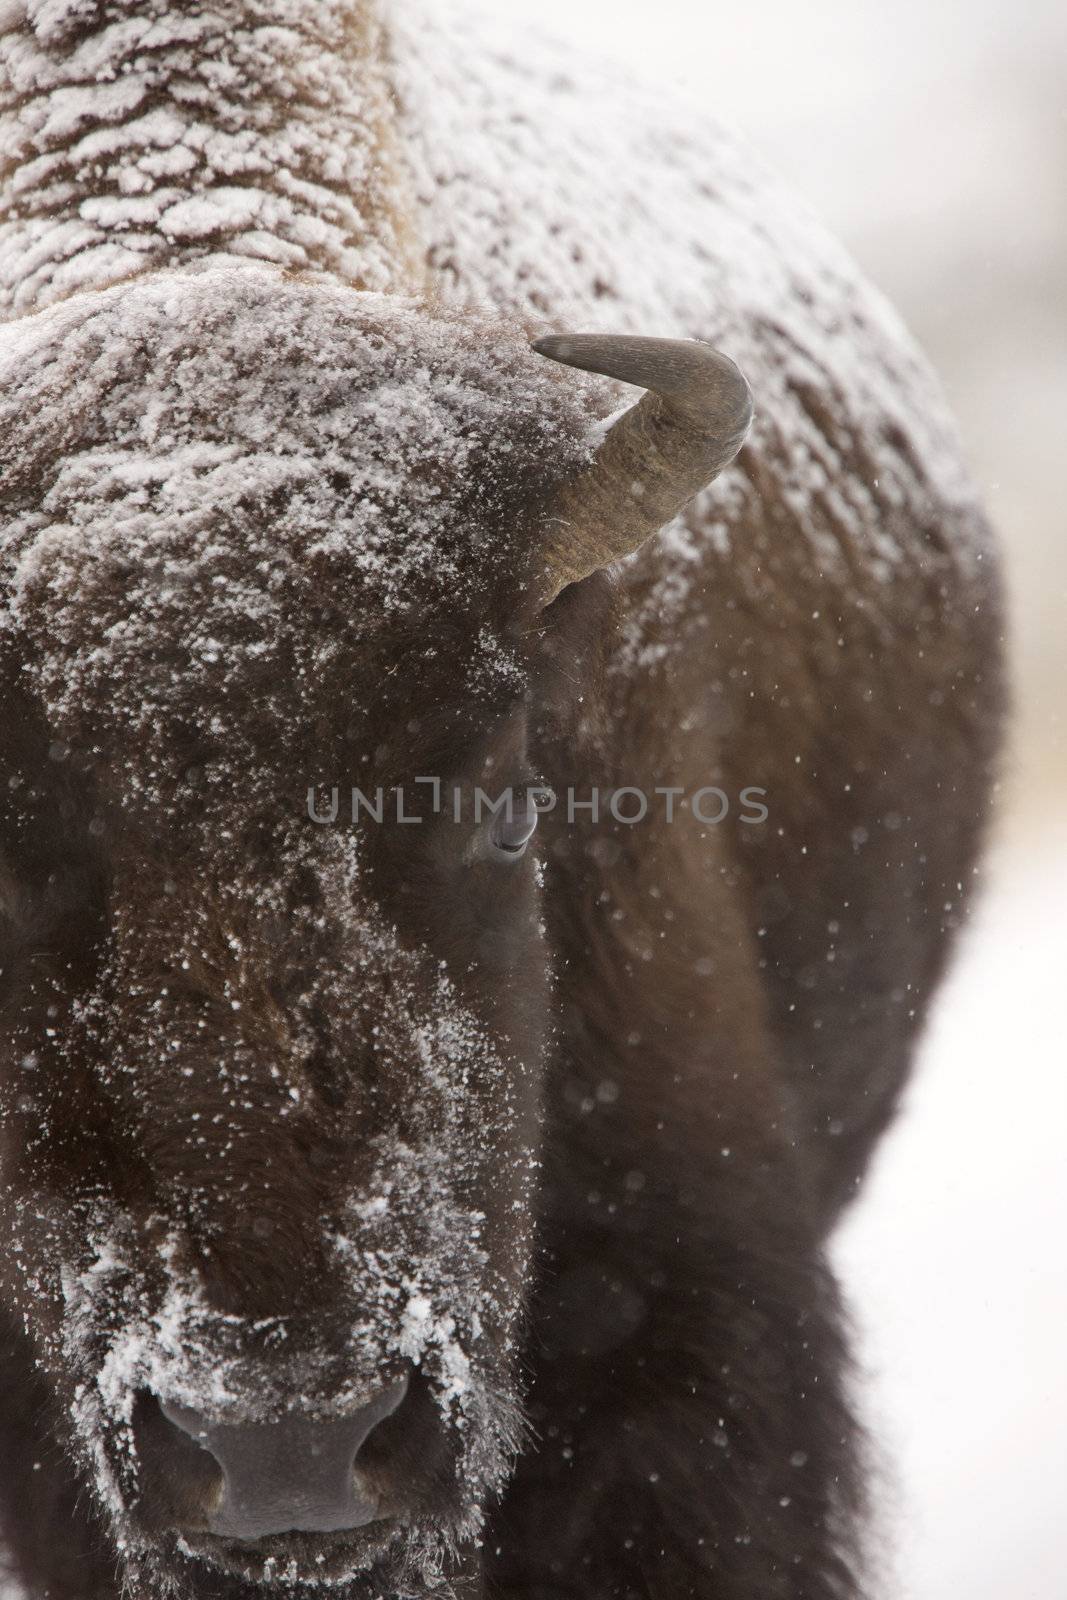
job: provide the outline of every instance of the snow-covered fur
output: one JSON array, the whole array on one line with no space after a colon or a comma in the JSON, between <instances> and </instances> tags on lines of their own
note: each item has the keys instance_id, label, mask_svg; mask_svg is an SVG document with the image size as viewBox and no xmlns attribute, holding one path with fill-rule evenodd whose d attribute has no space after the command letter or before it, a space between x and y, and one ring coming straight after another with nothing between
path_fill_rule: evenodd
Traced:
<instances>
[{"instance_id":1,"label":"snow-covered fur","mask_svg":"<svg viewBox=\"0 0 1067 1600\"><path fill-rule=\"evenodd\" d=\"M6 178L0 203L0 292L8 310L33 306L164 263L178 251L187 259L220 246L243 256L335 274L361 288L387 291L420 283L422 272L411 208L400 205L382 26L370 5L336 0L226 0L210 6L82 0L8 0L0 9L0 48L5 86L0 135Z\"/></svg>"},{"instance_id":2,"label":"snow-covered fur","mask_svg":"<svg viewBox=\"0 0 1067 1600\"><path fill-rule=\"evenodd\" d=\"M935 383L896 319L819 227L709 118L450 0L6 1L0 12L0 799L0 1176L3 1523L17 1573L34 1595L247 1600L268 1585L398 1600L449 1592L540 1600L851 1600L861 1593L863 1477L840 1308L823 1243L893 1112L929 1001L965 911L989 794L1003 697L994 552ZM738 462L630 560L571 586L542 611L531 596L557 490L587 465L624 388L548 364L529 348L537 332L580 329L708 339L739 362L756 393L756 423ZM353 1536L282 1535L246 1547L207 1536L193 1476L179 1482L161 1399L230 1419L341 1415L402 1370L413 1383L369 1467L383 1519ZM472 798L537 780L602 805L543 818L537 857L495 858ZM415 825L348 814L350 789L426 798L431 774L457 796ZM628 826L606 807L620 787L652 797L647 818ZM717 825L691 799L712 785L734 802ZM736 797L759 792L766 819L741 822Z\"/></svg>"}]
</instances>

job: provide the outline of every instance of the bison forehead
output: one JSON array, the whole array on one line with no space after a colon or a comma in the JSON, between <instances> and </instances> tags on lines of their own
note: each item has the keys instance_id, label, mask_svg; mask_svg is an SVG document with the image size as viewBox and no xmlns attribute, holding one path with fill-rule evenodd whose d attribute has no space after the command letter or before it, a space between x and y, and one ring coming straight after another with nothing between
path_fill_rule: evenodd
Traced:
<instances>
[{"instance_id":1,"label":"bison forehead","mask_svg":"<svg viewBox=\"0 0 1067 1600\"><path fill-rule=\"evenodd\" d=\"M328 683L347 637L383 638L393 621L434 612L486 617L521 586L523 508L588 454L588 389L561 378L529 352L525 330L326 285L291 281L273 270L250 264L147 277L118 289L77 298L3 329L0 349L1 556L7 618L39 665L45 696L59 707L131 678L147 702L200 679L209 694L237 677Z\"/></svg>"}]
</instances>

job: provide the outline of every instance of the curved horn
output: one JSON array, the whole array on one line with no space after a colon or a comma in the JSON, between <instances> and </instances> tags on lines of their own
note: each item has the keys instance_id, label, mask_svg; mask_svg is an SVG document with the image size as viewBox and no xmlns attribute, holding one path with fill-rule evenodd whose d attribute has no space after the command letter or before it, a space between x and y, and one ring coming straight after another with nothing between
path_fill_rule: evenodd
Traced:
<instances>
[{"instance_id":1,"label":"curved horn","mask_svg":"<svg viewBox=\"0 0 1067 1600\"><path fill-rule=\"evenodd\" d=\"M649 392L610 426L591 464L561 490L553 508L552 531L546 560L544 605L566 586L632 552L673 517L738 454L752 419L751 390L735 362L706 344L687 340L601 335L566 335L538 339L532 350L561 363L644 387Z\"/></svg>"}]
</instances>

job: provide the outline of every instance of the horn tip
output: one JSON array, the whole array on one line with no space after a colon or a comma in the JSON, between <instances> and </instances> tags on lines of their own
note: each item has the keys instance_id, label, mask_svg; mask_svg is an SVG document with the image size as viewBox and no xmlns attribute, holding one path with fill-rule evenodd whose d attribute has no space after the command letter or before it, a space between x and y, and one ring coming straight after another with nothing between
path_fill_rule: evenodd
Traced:
<instances>
[{"instance_id":1,"label":"horn tip","mask_svg":"<svg viewBox=\"0 0 1067 1600\"><path fill-rule=\"evenodd\" d=\"M554 335L540 338L532 342L531 347L534 352L554 360L566 362L573 353L573 342L566 336Z\"/></svg>"}]
</instances>

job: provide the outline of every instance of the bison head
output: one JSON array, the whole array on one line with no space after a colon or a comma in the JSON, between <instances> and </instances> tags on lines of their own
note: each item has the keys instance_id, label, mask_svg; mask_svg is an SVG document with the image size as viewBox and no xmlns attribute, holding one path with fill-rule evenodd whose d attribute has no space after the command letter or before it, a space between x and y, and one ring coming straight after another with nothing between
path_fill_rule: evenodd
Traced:
<instances>
[{"instance_id":1,"label":"bison head","mask_svg":"<svg viewBox=\"0 0 1067 1600\"><path fill-rule=\"evenodd\" d=\"M57 306L2 330L0 687L5 705L0 834L4 1291L23 1316L136 1589L139 1577L227 1595L253 1580L364 1581L372 1591L418 1592L472 1534L520 1439L518 1346L530 1250L550 981L527 805L510 827L478 812L474 792L518 794L532 779L529 710L574 703L573 673L560 670L561 590L639 544L732 455L747 423L747 395L721 357L649 341L548 341L535 353L521 328L237 265L153 276ZM596 389L541 358L545 354L659 389L606 431Z\"/></svg>"}]
</instances>

